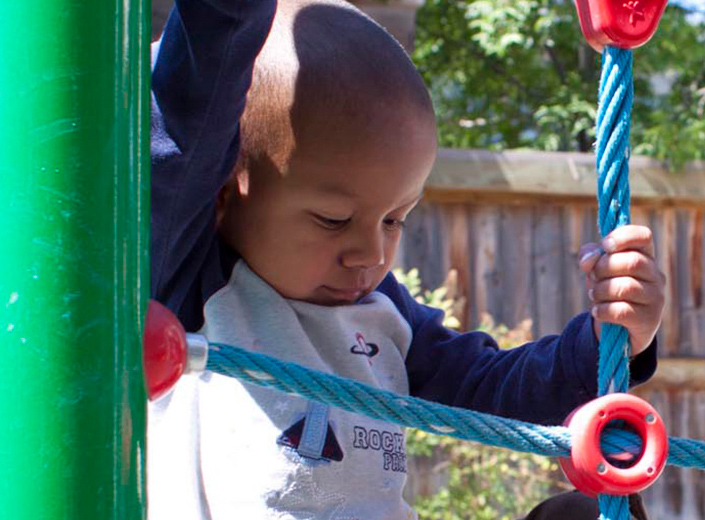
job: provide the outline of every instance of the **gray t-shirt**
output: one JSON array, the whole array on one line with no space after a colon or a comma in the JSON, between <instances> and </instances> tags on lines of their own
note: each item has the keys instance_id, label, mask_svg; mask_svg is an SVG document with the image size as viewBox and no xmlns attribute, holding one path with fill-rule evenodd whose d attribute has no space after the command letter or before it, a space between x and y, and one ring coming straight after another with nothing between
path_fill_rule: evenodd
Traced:
<instances>
[{"instance_id":1,"label":"gray t-shirt","mask_svg":"<svg viewBox=\"0 0 705 520\"><path fill-rule=\"evenodd\" d=\"M398 426L308 401L302 397L260 387L206 371L199 375L185 375L170 393L149 406L148 465L149 519L338 520L405 520L417 517L401 496L407 472L404 433ZM205 324L201 332L211 341L236 345L404 395L408 394L408 380L404 362L412 339L411 328L388 297L375 291L354 305L329 307L285 299L249 269L244 261L237 262L228 284L209 299L205 306Z\"/></svg>"}]
</instances>

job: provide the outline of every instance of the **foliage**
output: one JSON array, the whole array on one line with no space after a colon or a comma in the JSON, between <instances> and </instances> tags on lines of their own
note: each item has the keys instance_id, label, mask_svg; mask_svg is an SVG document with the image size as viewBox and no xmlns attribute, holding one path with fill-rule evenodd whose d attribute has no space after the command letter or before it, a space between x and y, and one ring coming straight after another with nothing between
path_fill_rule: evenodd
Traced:
<instances>
[{"instance_id":1,"label":"foliage","mask_svg":"<svg viewBox=\"0 0 705 520\"><path fill-rule=\"evenodd\" d=\"M483 446L479 444L435 435L419 430L410 430L407 434L407 449L410 456L430 457L434 450L442 451L445 462L438 465L437 470L447 471L447 485L431 496L418 496L414 505L422 520L499 520L520 518L548 496L555 484L554 475L558 468L554 460L544 457Z\"/></svg>"},{"instance_id":2,"label":"foliage","mask_svg":"<svg viewBox=\"0 0 705 520\"><path fill-rule=\"evenodd\" d=\"M393 270L393 274L399 282L406 287L412 297L420 303L443 310L445 314L444 318L443 325L449 328L456 330L460 328L460 316L466 300L458 295L457 271L451 270L443 284L439 287L433 290L421 290L421 281L418 269L414 268L406 272L398 268Z\"/></svg>"},{"instance_id":3,"label":"foliage","mask_svg":"<svg viewBox=\"0 0 705 520\"><path fill-rule=\"evenodd\" d=\"M510 349L525 343L531 340L532 320L526 319L519 323L515 328L511 329L503 324L496 324L492 316L488 313L481 313L480 325L476 329L487 333L495 339L501 349Z\"/></svg>"},{"instance_id":4,"label":"foliage","mask_svg":"<svg viewBox=\"0 0 705 520\"><path fill-rule=\"evenodd\" d=\"M415 506L422 520L500 520L521 517L539 502L547 497L551 490L561 485L556 479L558 468L556 463L548 458L485 446L445 436L435 435L421 430L411 429L407 431L407 453L413 459L434 462L439 458L432 471L444 473L446 485L430 495L416 497ZM446 313L446 323L450 326L459 325L461 311L465 303L458 295L457 274L452 270L442 286L434 290L422 290L422 285L417 268L406 272L395 268L394 275L419 302L443 309ZM490 314L483 314L479 329L493 336L502 348L512 348L531 339L531 320L525 320L512 330L503 324L496 324Z\"/></svg>"},{"instance_id":5,"label":"foliage","mask_svg":"<svg viewBox=\"0 0 705 520\"><path fill-rule=\"evenodd\" d=\"M440 141L443 146L483 148L497 150L512 148L531 148L552 151L590 151L593 144L600 62L600 56L583 41L573 0L427 0L417 15L416 49L414 59L430 88L437 109ZM648 44L634 51L635 94L631 140L635 153L645 153L664 160L678 168L684 161L705 158L705 22L691 18L683 8L669 4L656 34Z\"/></svg>"}]
</instances>

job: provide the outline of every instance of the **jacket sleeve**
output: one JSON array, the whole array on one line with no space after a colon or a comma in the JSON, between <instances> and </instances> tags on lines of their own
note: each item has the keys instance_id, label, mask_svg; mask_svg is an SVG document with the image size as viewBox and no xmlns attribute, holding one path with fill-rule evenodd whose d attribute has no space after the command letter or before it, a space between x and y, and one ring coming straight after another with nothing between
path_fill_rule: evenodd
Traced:
<instances>
[{"instance_id":1,"label":"jacket sleeve","mask_svg":"<svg viewBox=\"0 0 705 520\"><path fill-rule=\"evenodd\" d=\"M598 343L593 331L591 316L586 313L578 315L570 321L560 335L546 336L534 342L509 350L500 350L493 338L482 332L458 333L442 326L443 312L417 303L392 276L388 275L378 289L390 297L412 328L413 339L406 361L411 395L450 405L541 424L560 424L572 410L597 395ZM656 341L631 362L632 384L638 384L651 377L656 367Z\"/></svg>"},{"instance_id":2,"label":"jacket sleeve","mask_svg":"<svg viewBox=\"0 0 705 520\"><path fill-rule=\"evenodd\" d=\"M217 194L233 167L239 148L239 121L244 109L246 94L251 82L253 63L268 34L276 6L276 0L176 0L161 39L153 49L151 150L152 162L151 295L176 312L188 330L197 330L202 324L202 305L207 298L225 284L228 275L223 264L216 228L216 206Z\"/></svg>"}]
</instances>

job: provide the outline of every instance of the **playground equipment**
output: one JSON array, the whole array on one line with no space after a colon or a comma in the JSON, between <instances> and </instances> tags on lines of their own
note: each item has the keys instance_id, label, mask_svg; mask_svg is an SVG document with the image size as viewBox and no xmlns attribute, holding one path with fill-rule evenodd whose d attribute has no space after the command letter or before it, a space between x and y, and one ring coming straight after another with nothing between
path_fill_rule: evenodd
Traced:
<instances>
[{"instance_id":1,"label":"playground equipment","mask_svg":"<svg viewBox=\"0 0 705 520\"><path fill-rule=\"evenodd\" d=\"M0 369L1 464L6 478L0 482L0 512L12 519L100 518L129 520L144 517L144 413L146 397L143 383L140 332L147 301L147 262L148 52L148 11L140 0L127 0L109 5L97 1L53 5L35 0L3 3L0 9L0 119L3 125L0 140L0 202L11 225L0 226L0 243L5 245L0 286L6 307L2 331L6 356ZM572 441L568 429L542 427L456 409L393 394L224 345L210 344L202 337L185 335L177 322L172 330L157 324L157 345L170 345L168 352L147 350L146 361L172 360L161 372L146 371L151 390L163 393L188 366L206 368L391 421L499 446L568 458ZM628 221L628 185L626 180L631 82L631 55L611 28L631 25L626 48L649 39L666 1L633 0L616 2L596 1L579 4L581 20L590 15L586 37L595 47L605 46L598 126L600 225L603 234ZM612 387L619 390L626 380L626 334L618 327L603 330L605 349L600 357L601 393ZM639 435L600 424L594 431L602 452L639 454L651 446ZM669 439L668 463L705 469L704 443L683 439ZM665 451L654 450L654 461L637 474L656 477ZM614 512L605 513L609 519L627 515L622 498ZM652 423L643 410L637 419L627 415L627 421ZM184 352L187 343L194 348L195 357ZM642 21L651 28L644 40ZM604 512L613 507L601 497ZM85 269L76 270L78 254Z\"/></svg>"},{"instance_id":2,"label":"playground equipment","mask_svg":"<svg viewBox=\"0 0 705 520\"><path fill-rule=\"evenodd\" d=\"M0 468L0 517L11 519L137 519L145 516L144 466L146 397L142 375L141 328L148 296L149 76L149 4L141 0L106 2L47 2L42 0L0 1L0 204L2 208L0 289L5 309L0 327L4 359L0 367Z\"/></svg>"},{"instance_id":3,"label":"playground equipment","mask_svg":"<svg viewBox=\"0 0 705 520\"><path fill-rule=\"evenodd\" d=\"M650 40L656 30L667 3L665 0L626 0L622 2L616 2L609 0L575 0L582 32L587 42L598 52L602 52L605 46L611 46L627 49L635 48L644 44Z\"/></svg>"},{"instance_id":4,"label":"playground equipment","mask_svg":"<svg viewBox=\"0 0 705 520\"><path fill-rule=\"evenodd\" d=\"M498 446L562 457L561 464L570 480L587 494L598 497L602 518L626 520L629 516L627 495L644 489L659 476L667 462L705 469L705 443L682 439L667 439L663 422L653 408L642 400L627 394L629 348L626 328L606 323L603 327L600 347L598 393L601 397L575 411L569 421L569 428L548 428L456 409L390 393L231 346L213 343L209 345L206 368L252 383L297 393L308 398L388 421ZM653 35L666 4L664 0L617 2L602 0L579 0L578 7L582 29L587 40L597 50L602 50L603 62L597 122L597 151L599 226L603 236L630 221L628 171L630 118L633 93L631 48L643 44ZM180 333L182 340L180 358L184 357L189 341ZM615 419L626 424L626 429L611 425ZM616 459L625 457L632 462L618 464ZM199 337L198 343L207 343L207 338ZM149 350L159 345L149 344L144 347Z\"/></svg>"}]
</instances>

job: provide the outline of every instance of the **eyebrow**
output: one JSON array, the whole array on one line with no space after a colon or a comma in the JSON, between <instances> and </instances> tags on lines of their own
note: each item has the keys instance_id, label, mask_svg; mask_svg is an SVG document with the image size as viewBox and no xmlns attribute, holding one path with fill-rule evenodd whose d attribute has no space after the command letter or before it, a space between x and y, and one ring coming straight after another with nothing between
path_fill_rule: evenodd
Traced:
<instances>
[{"instance_id":1,"label":"eyebrow","mask_svg":"<svg viewBox=\"0 0 705 520\"><path fill-rule=\"evenodd\" d=\"M323 184L316 187L316 191L320 192L324 194L352 198L361 198L361 196L355 193L337 185L333 184Z\"/></svg>"},{"instance_id":2,"label":"eyebrow","mask_svg":"<svg viewBox=\"0 0 705 520\"><path fill-rule=\"evenodd\" d=\"M316 187L316 191L330 195L337 195L343 197L349 197L352 199L356 199L363 198L364 196L334 184L323 184ZM423 197L424 188L421 188L421 191L412 199L400 205L401 206L407 206L412 203L420 201Z\"/></svg>"},{"instance_id":3,"label":"eyebrow","mask_svg":"<svg viewBox=\"0 0 705 520\"><path fill-rule=\"evenodd\" d=\"M317 191L323 194L356 199L364 198L364 195L360 195L337 185L333 184L323 184L316 187L316 191ZM402 208L419 202L423 198L424 192L423 187L420 192L412 199L407 202L401 203L397 208Z\"/></svg>"}]
</instances>

